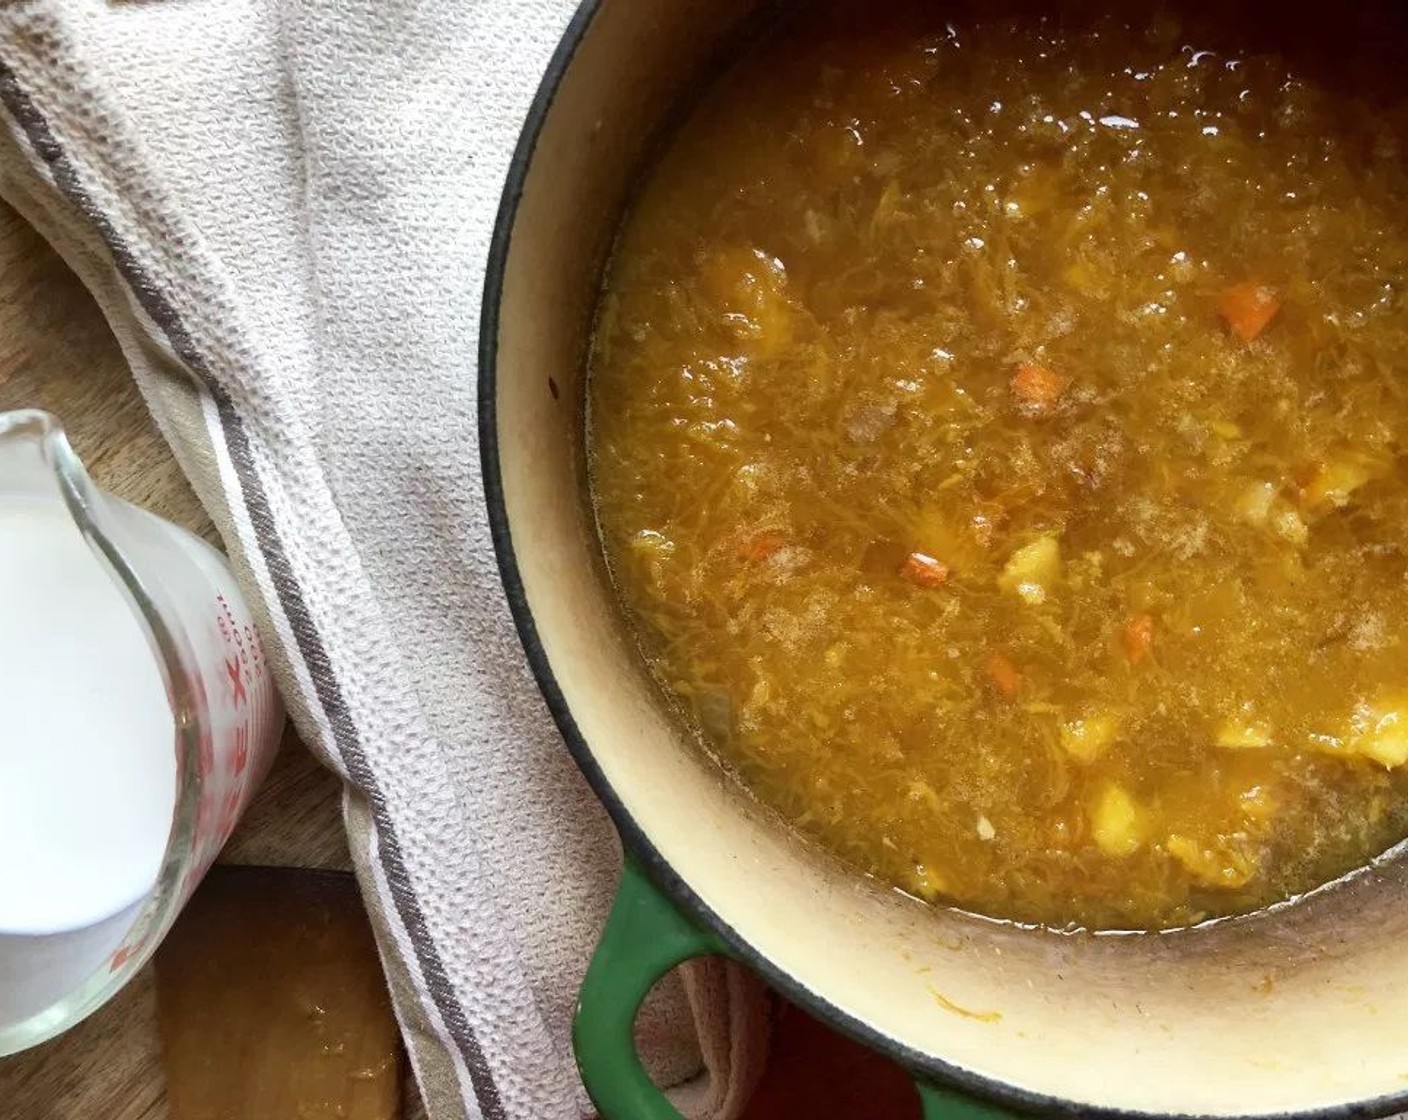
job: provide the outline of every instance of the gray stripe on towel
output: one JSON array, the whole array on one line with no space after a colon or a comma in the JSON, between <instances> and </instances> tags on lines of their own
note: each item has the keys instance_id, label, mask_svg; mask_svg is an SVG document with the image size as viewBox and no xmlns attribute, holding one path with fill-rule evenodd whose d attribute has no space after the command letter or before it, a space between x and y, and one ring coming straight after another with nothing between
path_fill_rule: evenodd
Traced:
<instances>
[{"instance_id":1,"label":"gray stripe on towel","mask_svg":"<svg viewBox=\"0 0 1408 1120\"><path fill-rule=\"evenodd\" d=\"M391 821L384 796L369 765L318 630L310 616L278 532L262 483L254 466L245 427L227 394L216 381L173 305L138 262L108 217L93 201L47 121L4 60L0 58L0 98L67 199L89 219L143 310L160 327L178 356L214 398L232 462L239 477L248 516L283 609L296 640L348 773L368 797L376 824L379 851L397 912L408 934L428 990L470 1072L473 1092L485 1120L505 1120L506 1113L477 1037L455 994L407 874L400 845Z\"/></svg>"}]
</instances>

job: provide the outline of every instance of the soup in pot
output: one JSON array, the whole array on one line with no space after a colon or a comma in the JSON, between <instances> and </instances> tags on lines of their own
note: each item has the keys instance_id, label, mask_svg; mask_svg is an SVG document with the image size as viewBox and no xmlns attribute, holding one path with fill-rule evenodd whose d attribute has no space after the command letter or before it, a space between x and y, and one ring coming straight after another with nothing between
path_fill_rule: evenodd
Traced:
<instances>
[{"instance_id":1,"label":"soup in pot","mask_svg":"<svg viewBox=\"0 0 1408 1120\"><path fill-rule=\"evenodd\" d=\"M1165 928L1254 910L1312 889L1368 861L1408 832L1408 489L1401 434L1408 431L1408 192L1400 105L1391 90L1333 81L1236 33L1166 14L1126 21L912 15L883 25L836 4L761 40L700 101L649 173L621 233L600 307L589 385L589 471L601 537L624 607L654 675L710 750L784 819L858 867L921 899L1053 927Z\"/></svg>"}]
</instances>

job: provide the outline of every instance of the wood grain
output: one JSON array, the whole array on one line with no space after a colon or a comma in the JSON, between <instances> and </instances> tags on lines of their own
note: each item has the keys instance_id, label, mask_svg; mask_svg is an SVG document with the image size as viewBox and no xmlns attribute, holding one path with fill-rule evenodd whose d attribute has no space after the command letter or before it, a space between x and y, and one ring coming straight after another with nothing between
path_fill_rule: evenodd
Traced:
<instances>
[{"instance_id":1,"label":"wood grain","mask_svg":"<svg viewBox=\"0 0 1408 1120\"><path fill-rule=\"evenodd\" d=\"M56 1041L13 1057L0 1059L0 1117L11 1120L168 1120L156 1017L155 985L151 969L142 971L106 1006Z\"/></svg>"},{"instance_id":2,"label":"wood grain","mask_svg":"<svg viewBox=\"0 0 1408 1120\"><path fill-rule=\"evenodd\" d=\"M44 408L61 418L78 453L103 489L158 513L218 544L216 533L144 407L115 340L87 291L51 250L12 210L0 203L0 411L24 407ZM146 971L86 1023L48 1044L0 1062L0 1120L167 1120L151 976ZM222 861L298 867L349 869L350 860L340 819L340 783L314 760L290 729L269 777L222 857Z\"/></svg>"},{"instance_id":3,"label":"wood grain","mask_svg":"<svg viewBox=\"0 0 1408 1120\"><path fill-rule=\"evenodd\" d=\"M156 955L157 1002L171 1120L244 1120L257 1117L295 1117L299 1120L394 1120L400 1113L402 1053L390 999L355 881L347 874L316 871L220 866L202 884Z\"/></svg>"}]
</instances>

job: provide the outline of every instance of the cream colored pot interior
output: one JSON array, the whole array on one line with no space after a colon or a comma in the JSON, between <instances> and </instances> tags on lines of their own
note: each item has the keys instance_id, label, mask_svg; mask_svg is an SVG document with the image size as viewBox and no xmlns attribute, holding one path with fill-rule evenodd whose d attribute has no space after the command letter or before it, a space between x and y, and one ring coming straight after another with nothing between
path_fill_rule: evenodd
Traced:
<instances>
[{"instance_id":1,"label":"cream colored pot interior","mask_svg":"<svg viewBox=\"0 0 1408 1120\"><path fill-rule=\"evenodd\" d=\"M673 104L710 66L748 5L740 0L604 0L574 56L542 128L513 230L503 288L497 366L498 439L507 516L524 592L557 687L618 807L712 913L792 981L890 1045L1030 1095L1136 1112L1237 1115L1316 1110L1408 1092L1408 911L1401 860L1274 915L1174 935L1117 937L1055 936L923 908L857 878L791 838L682 736L662 706L618 620L584 504L581 421L585 342L602 260L630 187Z\"/></svg>"}]
</instances>

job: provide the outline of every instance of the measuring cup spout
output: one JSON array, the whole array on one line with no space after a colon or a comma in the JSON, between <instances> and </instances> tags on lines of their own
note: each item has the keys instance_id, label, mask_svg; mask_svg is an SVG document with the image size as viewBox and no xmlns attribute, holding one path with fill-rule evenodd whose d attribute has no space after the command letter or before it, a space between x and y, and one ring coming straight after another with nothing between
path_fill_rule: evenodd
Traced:
<instances>
[{"instance_id":1,"label":"measuring cup spout","mask_svg":"<svg viewBox=\"0 0 1408 1120\"><path fill-rule=\"evenodd\" d=\"M30 409L0 413L0 500L60 501L96 561L106 570L141 625L160 666L178 728L193 728L199 724L200 697L187 671L191 658L183 643L178 610L161 593L161 584L151 566L150 545L141 538L156 519L103 493L92 480L58 420L46 411ZM141 567L148 567L147 580L142 579Z\"/></svg>"},{"instance_id":2,"label":"measuring cup spout","mask_svg":"<svg viewBox=\"0 0 1408 1120\"><path fill-rule=\"evenodd\" d=\"M56 1035L103 1004L148 958L228 836L275 753L284 717L251 616L224 558L201 538L104 492L94 483L55 417L40 410L0 413L0 708L8 718L0 739L0 1057ZM8 867L5 852L29 850Z\"/></svg>"}]
</instances>

